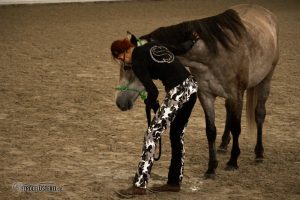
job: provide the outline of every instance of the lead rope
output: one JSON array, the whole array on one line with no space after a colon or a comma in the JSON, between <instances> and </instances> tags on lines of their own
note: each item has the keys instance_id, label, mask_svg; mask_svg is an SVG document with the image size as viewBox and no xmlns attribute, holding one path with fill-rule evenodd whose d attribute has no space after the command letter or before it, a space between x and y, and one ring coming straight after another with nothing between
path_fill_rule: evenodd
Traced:
<instances>
[{"instance_id":1,"label":"lead rope","mask_svg":"<svg viewBox=\"0 0 300 200\"><path fill-rule=\"evenodd\" d=\"M128 86L121 86L123 85L117 87L114 89L121 91L133 91L138 92L139 95L144 102L147 98L147 92L144 90L140 91L136 89L128 88ZM145 109L147 120L148 127L150 126L151 122L151 106L150 108L147 104L145 107ZM158 140L158 144L157 144L159 148L158 156L156 158L154 155L154 160L157 161L160 159L162 150L162 147L161 136ZM156 113L157 111L158 110L153 111Z\"/></svg>"}]
</instances>

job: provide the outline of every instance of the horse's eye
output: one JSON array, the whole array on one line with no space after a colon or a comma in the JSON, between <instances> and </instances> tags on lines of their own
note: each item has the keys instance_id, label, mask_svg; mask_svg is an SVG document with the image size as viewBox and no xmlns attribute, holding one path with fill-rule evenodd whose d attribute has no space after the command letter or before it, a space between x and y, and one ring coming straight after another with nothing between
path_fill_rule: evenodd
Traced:
<instances>
[{"instance_id":1,"label":"horse's eye","mask_svg":"<svg viewBox=\"0 0 300 200\"><path fill-rule=\"evenodd\" d=\"M124 69L125 71L130 70L131 70L131 65L124 65Z\"/></svg>"}]
</instances>

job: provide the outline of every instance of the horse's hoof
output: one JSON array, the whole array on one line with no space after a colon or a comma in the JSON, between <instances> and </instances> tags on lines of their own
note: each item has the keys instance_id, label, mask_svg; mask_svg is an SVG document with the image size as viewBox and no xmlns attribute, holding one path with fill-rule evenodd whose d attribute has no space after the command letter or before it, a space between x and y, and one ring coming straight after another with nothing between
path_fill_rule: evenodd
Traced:
<instances>
[{"instance_id":1,"label":"horse's hoof","mask_svg":"<svg viewBox=\"0 0 300 200\"><path fill-rule=\"evenodd\" d=\"M258 163L263 163L264 159L263 157L257 157L256 159L255 157L255 162Z\"/></svg>"},{"instance_id":2,"label":"horse's hoof","mask_svg":"<svg viewBox=\"0 0 300 200\"><path fill-rule=\"evenodd\" d=\"M205 173L204 176L205 179L210 179L214 180L216 176L215 173Z\"/></svg>"},{"instance_id":3,"label":"horse's hoof","mask_svg":"<svg viewBox=\"0 0 300 200\"><path fill-rule=\"evenodd\" d=\"M224 147L220 146L217 150L218 153L222 154L226 154L227 152L227 147Z\"/></svg>"},{"instance_id":4,"label":"horse's hoof","mask_svg":"<svg viewBox=\"0 0 300 200\"><path fill-rule=\"evenodd\" d=\"M236 165L228 165L227 163L227 166L225 168L226 171L233 171L238 169L238 166Z\"/></svg>"}]
</instances>

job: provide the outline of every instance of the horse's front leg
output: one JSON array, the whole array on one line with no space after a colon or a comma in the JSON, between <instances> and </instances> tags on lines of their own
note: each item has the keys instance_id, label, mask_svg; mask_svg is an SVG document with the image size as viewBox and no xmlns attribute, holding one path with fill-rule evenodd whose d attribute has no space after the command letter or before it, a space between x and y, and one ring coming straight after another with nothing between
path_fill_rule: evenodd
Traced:
<instances>
[{"instance_id":1,"label":"horse's front leg","mask_svg":"<svg viewBox=\"0 0 300 200\"><path fill-rule=\"evenodd\" d=\"M215 178L215 171L218 165L218 163L216 155L216 147L215 143L216 137L215 116L214 103L216 98L214 96L210 95L206 95L199 93L198 96L202 106L205 114L206 128L206 135L208 140L209 150L209 158L208 169L205 174L205 178Z\"/></svg>"},{"instance_id":2,"label":"horse's front leg","mask_svg":"<svg viewBox=\"0 0 300 200\"><path fill-rule=\"evenodd\" d=\"M227 151L228 144L229 144L231 139L230 134L230 114L229 105L228 107L229 101L227 100L225 101L226 113L226 119L224 131L222 138L222 141L218 149L218 152L221 153L226 153Z\"/></svg>"}]
</instances>

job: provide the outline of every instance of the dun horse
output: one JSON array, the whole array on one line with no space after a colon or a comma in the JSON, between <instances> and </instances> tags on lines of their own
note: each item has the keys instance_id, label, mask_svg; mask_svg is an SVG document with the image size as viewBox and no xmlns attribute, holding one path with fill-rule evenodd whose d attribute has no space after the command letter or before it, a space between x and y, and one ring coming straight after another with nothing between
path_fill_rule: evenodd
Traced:
<instances>
[{"instance_id":1,"label":"dun horse","mask_svg":"<svg viewBox=\"0 0 300 200\"><path fill-rule=\"evenodd\" d=\"M219 150L226 150L228 144L230 139L229 133L231 132L233 140L230 160L227 163L226 170L233 170L238 168L237 160L240 154L239 141L238 141L241 130L241 118L244 94L247 90L247 116L250 128L256 125L257 133L257 142L255 147L256 161L262 161L264 152L262 140L263 124L265 119L266 111L265 105L270 91L270 84L273 73L279 57L278 44L278 30L276 18L271 12L264 8L256 5L237 5L218 15L196 20L183 22L176 25L159 28L148 34L141 37L143 42L152 40L171 45L175 45L184 42L188 37L188 33L195 31L199 34L200 38L193 47L185 54L179 57L181 62L188 67L198 83L199 87L197 94L205 114L206 127L206 131L209 147L209 158L208 169L205 174L207 178L213 178L218 165L215 141L216 137L215 116L214 104L216 97L224 97L227 116L226 114L226 123L221 145L220 144ZM124 86L128 89L116 92L116 103L121 110L127 110L132 108L135 101L144 87L129 68L123 65L120 67L120 79L119 84Z\"/></svg>"}]
</instances>

